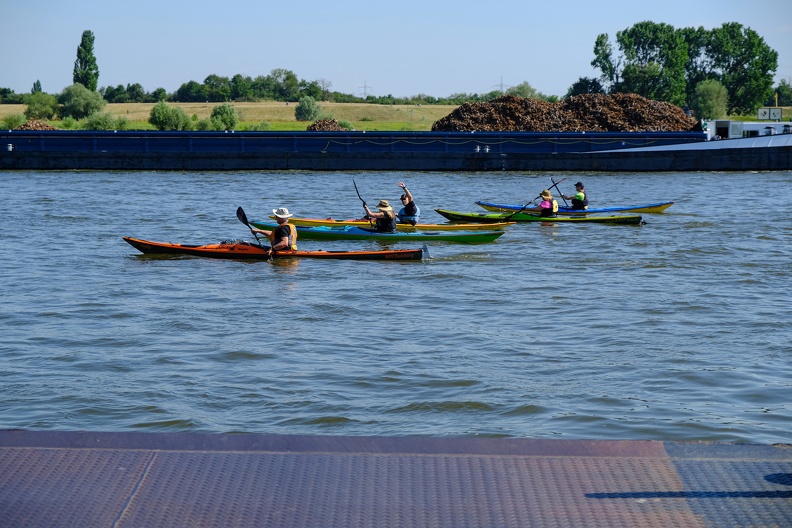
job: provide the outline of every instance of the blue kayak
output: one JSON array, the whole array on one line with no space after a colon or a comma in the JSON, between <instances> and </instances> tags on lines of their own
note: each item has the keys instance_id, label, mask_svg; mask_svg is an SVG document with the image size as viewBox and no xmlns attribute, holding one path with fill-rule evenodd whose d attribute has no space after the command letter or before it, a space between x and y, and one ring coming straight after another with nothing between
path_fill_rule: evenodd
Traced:
<instances>
[{"instance_id":1,"label":"blue kayak","mask_svg":"<svg viewBox=\"0 0 792 528\"><path fill-rule=\"evenodd\" d=\"M620 206L593 208L590 207L584 210L576 210L569 207L559 206L558 214L565 215L573 214L578 215L583 214L624 212L645 213L660 213L675 203L674 201L628 206ZM518 211L522 209L525 204L502 204L483 201L475 201L476 204L488 211L495 212L501 212ZM531 206L525 209L530 210Z\"/></svg>"}]
</instances>

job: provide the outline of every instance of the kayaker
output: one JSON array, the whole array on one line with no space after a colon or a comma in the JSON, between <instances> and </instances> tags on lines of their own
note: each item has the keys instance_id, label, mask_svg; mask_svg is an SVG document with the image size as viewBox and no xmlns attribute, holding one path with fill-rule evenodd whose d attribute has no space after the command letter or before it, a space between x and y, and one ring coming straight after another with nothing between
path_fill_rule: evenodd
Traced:
<instances>
[{"instance_id":1,"label":"kayaker","mask_svg":"<svg viewBox=\"0 0 792 528\"><path fill-rule=\"evenodd\" d=\"M545 217L555 217L558 210L558 202L554 199L550 191L546 189L539 194L543 201L539 204L538 208L540 211L540 216Z\"/></svg>"},{"instance_id":2,"label":"kayaker","mask_svg":"<svg viewBox=\"0 0 792 528\"><path fill-rule=\"evenodd\" d=\"M283 207L272 210L278 224L278 226L272 231L260 229L251 226L250 229L253 234L259 233L268 237L270 241L272 251L275 252L279 250L297 250L297 228L293 225L289 223L289 219L294 214L290 214L287 208Z\"/></svg>"},{"instance_id":3,"label":"kayaker","mask_svg":"<svg viewBox=\"0 0 792 528\"><path fill-rule=\"evenodd\" d=\"M397 217L399 223L408 223L414 226L418 222L420 211L415 203L412 195L407 188L405 183L399 180L398 185L403 191L403 193L400 198L403 206L401 210L398 212Z\"/></svg>"},{"instance_id":4,"label":"kayaker","mask_svg":"<svg viewBox=\"0 0 792 528\"><path fill-rule=\"evenodd\" d=\"M561 195L563 199L567 200L571 200L572 204L572 209L577 210L584 210L588 208L588 200L585 192L583 183L580 182L575 183L576 194L572 196L567 196L562 193Z\"/></svg>"},{"instance_id":5,"label":"kayaker","mask_svg":"<svg viewBox=\"0 0 792 528\"><path fill-rule=\"evenodd\" d=\"M396 231L396 216L392 208L387 200L380 200L377 206L378 212L372 212L364 201L363 205L367 216L375 220L375 228L377 232L388 233L392 233Z\"/></svg>"}]
</instances>

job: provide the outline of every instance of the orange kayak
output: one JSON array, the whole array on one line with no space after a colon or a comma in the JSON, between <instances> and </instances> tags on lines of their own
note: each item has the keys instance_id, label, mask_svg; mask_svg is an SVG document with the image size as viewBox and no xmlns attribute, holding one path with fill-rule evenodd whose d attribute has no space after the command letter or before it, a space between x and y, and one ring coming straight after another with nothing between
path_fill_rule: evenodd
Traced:
<instances>
[{"instance_id":1,"label":"orange kayak","mask_svg":"<svg viewBox=\"0 0 792 528\"><path fill-rule=\"evenodd\" d=\"M231 241L205 245L192 245L156 242L129 237L123 237L124 240L144 254L176 254L227 259L270 260L270 248L245 241ZM421 260L428 257L428 250L425 245L423 249L402 249L361 251L289 250L279 251L272 255L273 259L296 258L341 259L354 260Z\"/></svg>"}]
</instances>

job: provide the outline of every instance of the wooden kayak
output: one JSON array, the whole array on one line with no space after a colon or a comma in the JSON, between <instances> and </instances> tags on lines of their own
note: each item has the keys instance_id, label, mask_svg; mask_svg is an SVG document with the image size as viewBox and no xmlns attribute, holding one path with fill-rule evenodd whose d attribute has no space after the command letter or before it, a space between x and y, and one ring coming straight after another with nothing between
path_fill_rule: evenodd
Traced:
<instances>
[{"instance_id":1,"label":"wooden kayak","mask_svg":"<svg viewBox=\"0 0 792 528\"><path fill-rule=\"evenodd\" d=\"M327 240L371 240L394 241L440 241L466 243L474 244L492 242L505 233L503 230L485 231L420 231L384 233L352 226L334 228L322 226L313 227L297 226L298 238L304 239ZM251 225L260 229L273 230L277 225L273 223L250 221Z\"/></svg>"},{"instance_id":2,"label":"wooden kayak","mask_svg":"<svg viewBox=\"0 0 792 528\"><path fill-rule=\"evenodd\" d=\"M675 203L674 201L628 206L620 206L593 208L589 208L582 211L566 207L559 206L558 215L606 213L628 212L633 213L661 213ZM495 212L501 212L518 211L522 209L525 204L504 204L481 201L475 201L476 204L488 211Z\"/></svg>"},{"instance_id":3,"label":"wooden kayak","mask_svg":"<svg viewBox=\"0 0 792 528\"><path fill-rule=\"evenodd\" d=\"M397 231L457 231L500 230L516 222L498 222L489 224L473 223L418 224L414 225L408 224L397 224ZM371 228L371 223L366 220L335 220L331 218L326 219L314 218L293 217L288 221L296 226L313 227L329 227L334 228L350 226L364 228ZM275 218L273 215L269 218Z\"/></svg>"},{"instance_id":4,"label":"wooden kayak","mask_svg":"<svg viewBox=\"0 0 792 528\"><path fill-rule=\"evenodd\" d=\"M440 209L435 209L436 212L452 221L481 222L501 222L508 217L510 221L525 222L595 223L616 224L640 224L643 218L638 215L612 215L590 216L586 215L574 216L543 217L539 215L522 212L510 213L506 212L498 213L469 213L452 211Z\"/></svg>"},{"instance_id":5,"label":"wooden kayak","mask_svg":"<svg viewBox=\"0 0 792 528\"><path fill-rule=\"evenodd\" d=\"M157 242L150 241L123 236L124 240L144 254L175 254L227 259L269 260L270 256L269 247L243 241L231 241L205 245L191 245ZM421 249L404 249L360 251L284 250L277 252L271 257L275 259L301 258L364 260L421 260L429 257L428 250L425 246Z\"/></svg>"}]
</instances>

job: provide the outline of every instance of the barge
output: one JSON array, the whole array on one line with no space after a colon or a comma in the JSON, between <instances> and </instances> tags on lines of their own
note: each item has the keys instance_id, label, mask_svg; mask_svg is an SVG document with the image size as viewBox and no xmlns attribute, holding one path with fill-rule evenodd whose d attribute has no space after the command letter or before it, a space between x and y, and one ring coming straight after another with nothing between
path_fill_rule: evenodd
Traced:
<instances>
[{"instance_id":1,"label":"barge","mask_svg":"<svg viewBox=\"0 0 792 528\"><path fill-rule=\"evenodd\" d=\"M131 170L228 171L251 170L357 171L619 171L627 172L783 170L792 169L792 126L781 123L761 123L762 128L756 135L744 124L715 121L699 132L367 132L233 132L103 131L31 131L13 130L0 132L0 170Z\"/></svg>"}]
</instances>

